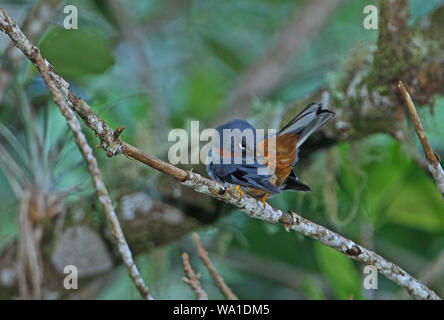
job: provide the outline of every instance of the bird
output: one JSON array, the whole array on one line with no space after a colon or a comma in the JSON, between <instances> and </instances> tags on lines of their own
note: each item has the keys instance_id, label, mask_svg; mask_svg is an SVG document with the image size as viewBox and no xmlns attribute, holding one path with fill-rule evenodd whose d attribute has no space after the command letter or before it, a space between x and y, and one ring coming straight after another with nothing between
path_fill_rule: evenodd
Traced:
<instances>
[{"instance_id":1,"label":"bird","mask_svg":"<svg viewBox=\"0 0 444 320\"><path fill-rule=\"evenodd\" d=\"M243 196L244 192L262 202L265 208L266 200L269 195L279 194L281 190L311 192L309 186L300 181L292 169L298 161L298 152L301 145L318 129L335 116L333 111L322 108L322 103L312 102L305 108L277 133L273 137L275 142L271 149L269 140L271 136L260 137L259 133L248 121L241 119L235 119L223 124L216 128L218 137L212 141L212 146L208 154L206 166L207 173L211 179L223 185L225 190L229 184L235 185L235 189ZM224 136L224 131L229 133Z\"/></svg>"}]
</instances>

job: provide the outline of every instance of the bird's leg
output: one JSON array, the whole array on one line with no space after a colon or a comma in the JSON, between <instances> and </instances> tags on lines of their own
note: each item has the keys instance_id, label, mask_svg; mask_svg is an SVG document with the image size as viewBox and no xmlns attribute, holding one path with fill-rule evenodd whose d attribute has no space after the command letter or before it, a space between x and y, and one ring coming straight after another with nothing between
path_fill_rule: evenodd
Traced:
<instances>
[{"instance_id":1,"label":"bird's leg","mask_svg":"<svg viewBox=\"0 0 444 320\"><path fill-rule=\"evenodd\" d=\"M239 185L236 185L235 190L239 192L242 197L244 194L245 193L241 190Z\"/></svg>"},{"instance_id":2,"label":"bird's leg","mask_svg":"<svg viewBox=\"0 0 444 320\"><path fill-rule=\"evenodd\" d=\"M263 204L265 209L266 205L266 200L267 198L269 193L268 192L264 194L264 195L260 200Z\"/></svg>"}]
</instances>

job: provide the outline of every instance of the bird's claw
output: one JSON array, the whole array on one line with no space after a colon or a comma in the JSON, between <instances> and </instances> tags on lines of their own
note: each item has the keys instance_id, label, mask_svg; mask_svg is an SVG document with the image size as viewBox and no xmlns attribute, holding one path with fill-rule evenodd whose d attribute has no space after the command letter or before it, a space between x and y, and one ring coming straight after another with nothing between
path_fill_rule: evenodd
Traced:
<instances>
[{"instance_id":1,"label":"bird's claw","mask_svg":"<svg viewBox=\"0 0 444 320\"><path fill-rule=\"evenodd\" d=\"M268 196L269 193L267 192L260 200L264 206L264 210L266 207L266 200Z\"/></svg>"},{"instance_id":2,"label":"bird's claw","mask_svg":"<svg viewBox=\"0 0 444 320\"><path fill-rule=\"evenodd\" d=\"M239 193L241 197L244 195L244 192L241 190L239 185L236 185L235 189L238 193L239 191Z\"/></svg>"}]
</instances>

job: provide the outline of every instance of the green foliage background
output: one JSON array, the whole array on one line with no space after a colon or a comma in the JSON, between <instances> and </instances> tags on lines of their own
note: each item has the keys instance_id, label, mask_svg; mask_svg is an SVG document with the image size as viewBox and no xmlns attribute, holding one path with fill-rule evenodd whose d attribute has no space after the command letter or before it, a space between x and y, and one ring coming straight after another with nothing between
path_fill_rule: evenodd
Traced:
<instances>
[{"instance_id":1,"label":"green foliage background","mask_svg":"<svg viewBox=\"0 0 444 320\"><path fill-rule=\"evenodd\" d=\"M284 193L270 200L271 205L286 210L290 209L372 248L416 275L444 250L444 203L431 179L418 167L405 149L389 136L377 134L356 142L345 142L332 148L327 155L325 150L313 155L301 173L301 180L309 184L313 191L309 193ZM190 120L212 121L227 98L237 77L272 43L274 34L286 22L295 6L301 6L303 1L263 0L189 1L184 10L169 18L159 18L171 1L152 0L144 1L129 0L124 2L145 36L141 45L152 65L151 76L170 115L172 126L188 128ZM204 246L209 248L215 265L232 289L243 299L333 299L391 298L402 297L400 288L379 276L379 291L370 292L362 288L362 267L346 257L316 242L293 233L288 233L281 227L250 219L234 209L230 214L200 233ZM140 66L130 53L135 49L123 39L118 27L102 1L80 0L74 1L79 10L79 30L65 30L61 27L64 16L59 9L53 25L38 41L41 51L61 74L69 80L73 87L112 127L125 126L124 139L154 155L165 158L166 138L155 135L156 121L152 112L153 98L140 80ZM278 110L282 105L311 93L334 79L334 74L341 71L341 65L362 48L372 48L376 43L377 31L363 29L362 24L364 5L378 1L349 0L336 12L320 34L295 55L288 67L289 79L266 101L259 101L249 116L252 121L260 122L262 110ZM137 257L137 262L155 297L160 299L193 298L192 292L181 280L183 273L180 256L184 249L191 252L191 261L196 271L202 273L202 283L210 298L222 298L192 247L191 236ZM127 190L147 190L154 195L156 187L153 169L140 168L136 177L129 178L131 169L122 166L137 166L124 160L109 161L98 151L100 166L113 196L118 196L120 179L125 176ZM17 202L4 175L0 172L0 248L17 235ZM444 158L444 98L438 97L434 107L421 107L420 114L434 149ZM135 299L139 298L123 267L119 267L99 295L99 299ZM53 111L56 107L41 97L47 94L33 67L27 63L15 85L23 86L34 103L50 104ZM330 159L334 159L334 195L337 201L338 215L334 218L325 201L325 177ZM411 0L411 24L418 23L444 2ZM11 12L23 12L31 5L32 1L5 1ZM11 108L0 108L0 121L5 124L13 122L16 116ZM77 177L65 177L65 184L86 176L84 164L76 172ZM444 282L442 277L430 286L443 293ZM58 112L50 112L50 119L56 123L64 123ZM92 188L86 182L81 190L85 196L92 195ZM97 144L97 139L86 129L91 145ZM117 167L121 169L122 175L108 174ZM25 134L17 137L26 142Z\"/></svg>"}]
</instances>

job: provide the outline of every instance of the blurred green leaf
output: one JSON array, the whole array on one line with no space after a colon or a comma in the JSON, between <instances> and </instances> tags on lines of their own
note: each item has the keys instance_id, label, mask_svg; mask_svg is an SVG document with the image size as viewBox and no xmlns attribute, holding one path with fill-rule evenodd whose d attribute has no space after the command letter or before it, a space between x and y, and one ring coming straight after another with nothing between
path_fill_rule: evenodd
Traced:
<instances>
[{"instance_id":1,"label":"blurred green leaf","mask_svg":"<svg viewBox=\"0 0 444 320\"><path fill-rule=\"evenodd\" d=\"M9 208L2 207L0 215L0 250L2 250L5 245L9 242L15 237L17 236L18 232L18 221L16 212L17 206L12 204Z\"/></svg>"},{"instance_id":2,"label":"blurred green leaf","mask_svg":"<svg viewBox=\"0 0 444 320\"><path fill-rule=\"evenodd\" d=\"M326 298L325 296L315 283L309 277L305 277L302 282L302 288L306 295L308 299L313 300L323 300Z\"/></svg>"},{"instance_id":3,"label":"blurred green leaf","mask_svg":"<svg viewBox=\"0 0 444 320\"><path fill-rule=\"evenodd\" d=\"M387 210L388 219L399 224L427 232L436 233L444 233L444 203L441 196L432 180L424 175L423 179L410 182L395 195Z\"/></svg>"},{"instance_id":4,"label":"blurred green leaf","mask_svg":"<svg viewBox=\"0 0 444 320\"><path fill-rule=\"evenodd\" d=\"M55 69L65 77L70 78L79 78L88 75L101 74L109 67L114 64L114 59L112 51L107 39L100 34L82 30L69 30L59 27L53 27L44 37L40 44L40 49L43 55L53 65Z\"/></svg>"},{"instance_id":5,"label":"blurred green leaf","mask_svg":"<svg viewBox=\"0 0 444 320\"><path fill-rule=\"evenodd\" d=\"M350 143L343 144L339 147L341 164L338 172L337 179L340 190L338 197L340 204L352 203L357 193L362 192L359 198L359 210L361 214L365 214L364 218L376 226L383 223L386 208L391 202L393 198L405 184L408 179L411 172L414 168L411 160L394 140L386 135L379 134L370 137L360 142L359 146L352 151Z\"/></svg>"},{"instance_id":6,"label":"blurred green leaf","mask_svg":"<svg viewBox=\"0 0 444 320\"><path fill-rule=\"evenodd\" d=\"M219 73L219 71L215 69L210 69L202 67L193 74L185 89L185 93L188 107L187 113L192 117L203 120L212 115L217 109L222 98L222 92L223 80Z\"/></svg>"},{"instance_id":7,"label":"blurred green leaf","mask_svg":"<svg viewBox=\"0 0 444 320\"><path fill-rule=\"evenodd\" d=\"M371 220L374 224L380 216L384 212L384 208L393 198L404 184L412 167L411 161L406 154L402 152L398 144L392 140L383 145L378 143L373 149L380 153L377 156L378 160L363 167L368 176L367 186L366 187L364 204Z\"/></svg>"},{"instance_id":8,"label":"blurred green leaf","mask_svg":"<svg viewBox=\"0 0 444 320\"><path fill-rule=\"evenodd\" d=\"M203 40L208 49L217 57L222 61L228 66L234 70L239 71L244 68L244 63L238 56L235 50L234 50L214 37L203 36Z\"/></svg>"},{"instance_id":9,"label":"blurred green leaf","mask_svg":"<svg viewBox=\"0 0 444 320\"><path fill-rule=\"evenodd\" d=\"M327 278L337 299L349 299L351 296L354 299L361 299L361 279L351 259L331 248L316 242L314 246L318 263L323 273Z\"/></svg>"}]
</instances>

